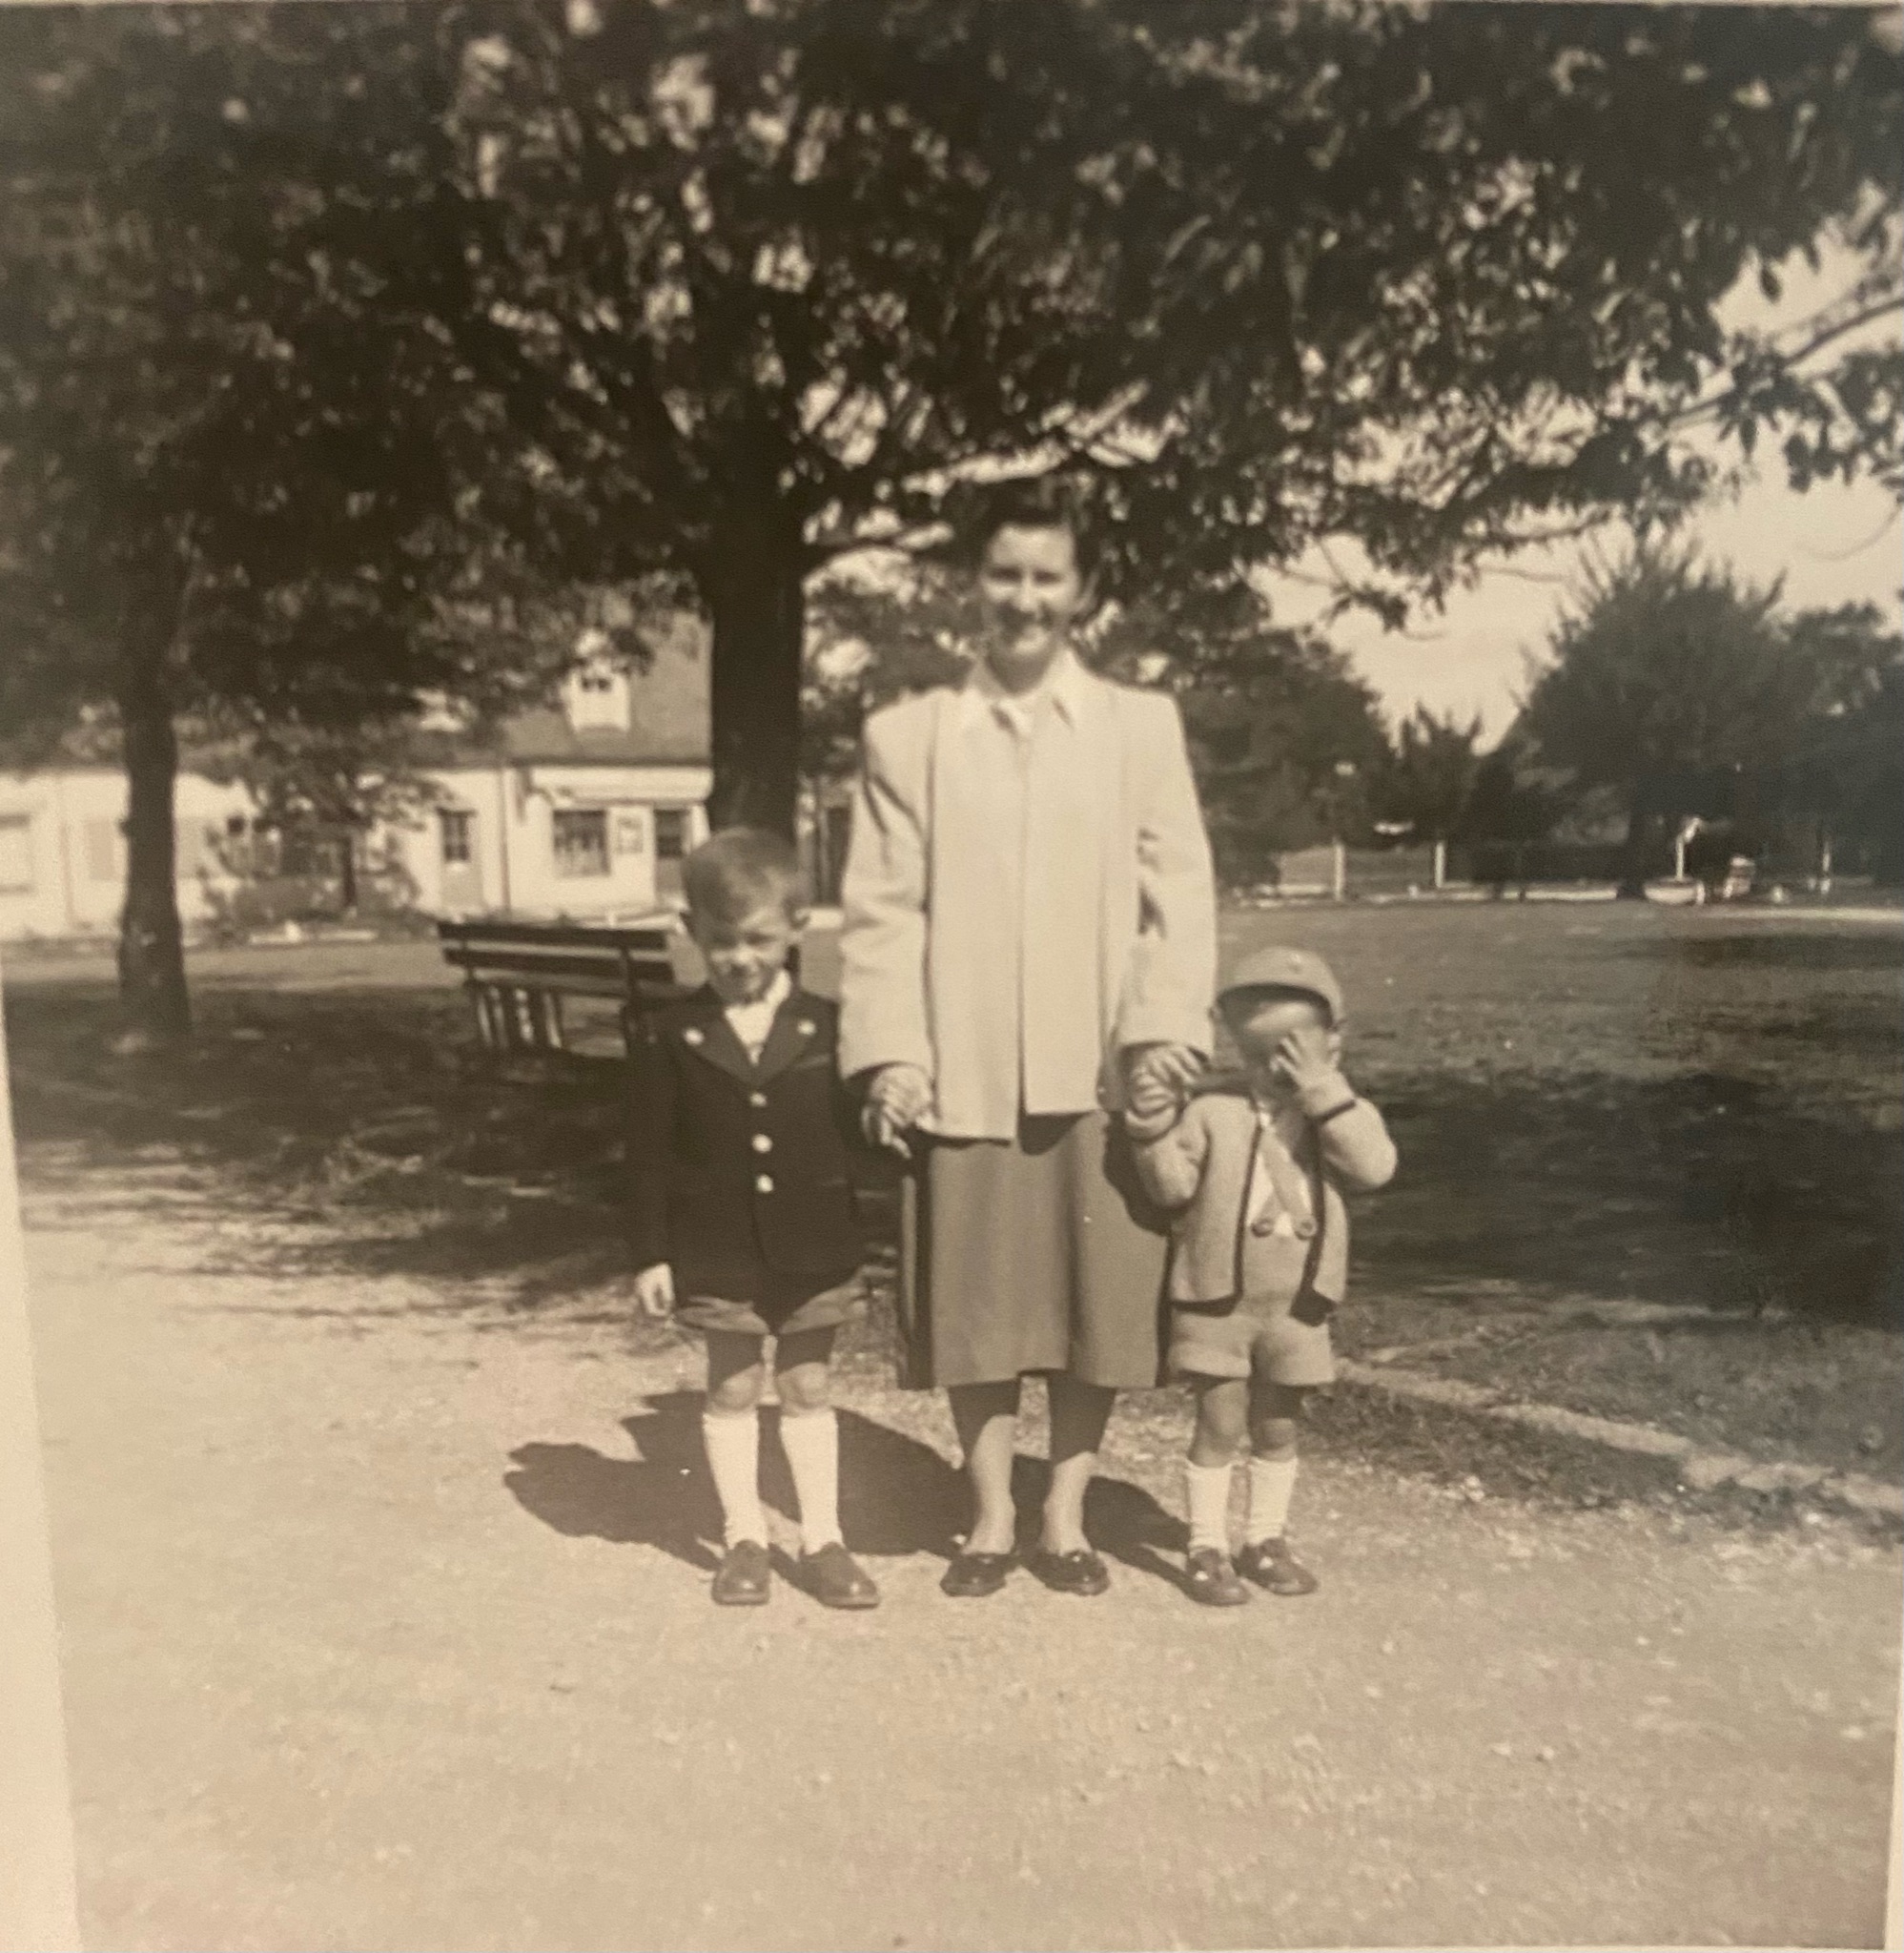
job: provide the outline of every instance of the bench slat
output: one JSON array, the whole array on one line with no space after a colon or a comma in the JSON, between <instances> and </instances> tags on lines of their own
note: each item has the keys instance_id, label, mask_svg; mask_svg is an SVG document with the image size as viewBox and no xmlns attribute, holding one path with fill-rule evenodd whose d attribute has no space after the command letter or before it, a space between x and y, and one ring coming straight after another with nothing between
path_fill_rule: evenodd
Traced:
<instances>
[{"instance_id":1,"label":"bench slat","mask_svg":"<svg viewBox=\"0 0 1904 1953\"><path fill-rule=\"evenodd\" d=\"M670 934L663 928L612 929L584 926L438 922L437 928L440 941L461 947L533 947L590 949L605 953L626 952L665 955Z\"/></svg>"},{"instance_id":2,"label":"bench slat","mask_svg":"<svg viewBox=\"0 0 1904 1953\"><path fill-rule=\"evenodd\" d=\"M552 985L574 978L592 978L620 988L624 966L620 956L471 951L451 947L444 950L445 960L475 975L517 976ZM673 982L673 963L652 958L630 958L625 967L636 980Z\"/></svg>"}]
</instances>

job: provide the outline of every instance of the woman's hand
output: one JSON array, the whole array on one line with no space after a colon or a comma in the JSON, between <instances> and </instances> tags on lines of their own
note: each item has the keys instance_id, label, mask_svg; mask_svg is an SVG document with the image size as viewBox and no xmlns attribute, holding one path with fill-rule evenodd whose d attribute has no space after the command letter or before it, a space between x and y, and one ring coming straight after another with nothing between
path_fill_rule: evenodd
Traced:
<instances>
[{"instance_id":1,"label":"woman's hand","mask_svg":"<svg viewBox=\"0 0 1904 1953\"><path fill-rule=\"evenodd\" d=\"M1143 1117L1185 1104L1203 1068L1203 1059L1187 1045L1161 1042L1127 1047L1123 1054L1125 1096L1132 1109Z\"/></svg>"},{"instance_id":2,"label":"woman's hand","mask_svg":"<svg viewBox=\"0 0 1904 1953\"><path fill-rule=\"evenodd\" d=\"M643 1313L652 1320L664 1320L671 1314L676 1301L671 1264L663 1263L651 1265L638 1272L634 1279L634 1290L637 1303Z\"/></svg>"},{"instance_id":3,"label":"woman's hand","mask_svg":"<svg viewBox=\"0 0 1904 1953\"><path fill-rule=\"evenodd\" d=\"M870 1081L862 1117L864 1130L870 1143L909 1158L911 1150L905 1135L921 1122L932 1108L932 1083L922 1068L897 1062L881 1068Z\"/></svg>"}]
</instances>

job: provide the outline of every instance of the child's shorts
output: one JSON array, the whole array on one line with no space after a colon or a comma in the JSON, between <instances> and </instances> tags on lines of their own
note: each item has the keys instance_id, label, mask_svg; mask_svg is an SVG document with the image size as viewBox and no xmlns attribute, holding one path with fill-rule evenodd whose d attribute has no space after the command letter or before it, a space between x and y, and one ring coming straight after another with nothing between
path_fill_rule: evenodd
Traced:
<instances>
[{"instance_id":1,"label":"child's shorts","mask_svg":"<svg viewBox=\"0 0 1904 1953\"><path fill-rule=\"evenodd\" d=\"M784 1337L809 1331L837 1327L864 1312L862 1279L856 1274L844 1283L814 1292L809 1280L787 1278L765 1281L750 1300L691 1295L679 1300L674 1320L683 1327L702 1333L711 1331L762 1338Z\"/></svg>"},{"instance_id":2,"label":"child's shorts","mask_svg":"<svg viewBox=\"0 0 1904 1953\"><path fill-rule=\"evenodd\" d=\"M1311 1325L1296 1321L1290 1313L1291 1296L1244 1296L1225 1314L1194 1306L1173 1305L1170 1312L1169 1367L1177 1374L1223 1379L1247 1379L1254 1375L1264 1382L1291 1388L1316 1388L1329 1385L1336 1379L1332 1347L1327 1322Z\"/></svg>"}]
</instances>

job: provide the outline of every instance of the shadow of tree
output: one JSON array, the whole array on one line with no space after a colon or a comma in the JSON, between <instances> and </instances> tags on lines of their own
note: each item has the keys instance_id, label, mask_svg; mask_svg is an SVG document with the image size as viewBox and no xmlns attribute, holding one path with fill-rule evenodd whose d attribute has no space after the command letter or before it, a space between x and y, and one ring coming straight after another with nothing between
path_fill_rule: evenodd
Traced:
<instances>
[{"instance_id":1,"label":"shadow of tree","mask_svg":"<svg viewBox=\"0 0 1904 1953\"><path fill-rule=\"evenodd\" d=\"M1701 938L1638 937L1573 946L1602 958L1593 980L1633 991L1610 1003L1492 998L1494 1042L1443 999L1370 1008L1358 1032L1358 1074L1396 1128L1403 1167L1392 1188L1357 1206L1357 1291L1367 1298L1514 1292L1526 1307L1599 1295L1891 1326L1904 1324L1904 1125L1897 1116L1894 938L1764 933ZM9 1026L25 1174L149 1176L168 1164L194 1178L204 1206L269 1224L221 1229L218 1251L277 1275L405 1276L483 1289L469 1306L534 1310L583 1305L619 1274L620 1071L608 1064L500 1078L479 1058L456 993L415 989L280 990L232 982L199 991L200 1039L191 1052L115 1059L105 1049L116 1008L104 982L10 989ZM1695 1009L1673 993L1676 971L1711 969ZM891 1233L891 1200L868 1207L876 1241Z\"/></svg>"}]
</instances>

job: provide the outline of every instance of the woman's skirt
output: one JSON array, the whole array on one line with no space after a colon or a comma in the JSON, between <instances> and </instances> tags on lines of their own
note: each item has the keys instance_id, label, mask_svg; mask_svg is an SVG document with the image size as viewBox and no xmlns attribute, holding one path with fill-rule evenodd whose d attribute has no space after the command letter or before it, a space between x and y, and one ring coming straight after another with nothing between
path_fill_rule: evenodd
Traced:
<instances>
[{"instance_id":1,"label":"woman's skirt","mask_svg":"<svg viewBox=\"0 0 1904 1953\"><path fill-rule=\"evenodd\" d=\"M1083 1382L1116 1388L1152 1388L1158 1380L1166 1223L1138 1186L1122 1124L1099 1112L1069 1117L1023 1119L1015 1141L929 1140L904 1184L899 1286L901 1384L914 1388L1004 1382L1030 1373L1066 1373Z\"/></svg>"}]
</instances>

